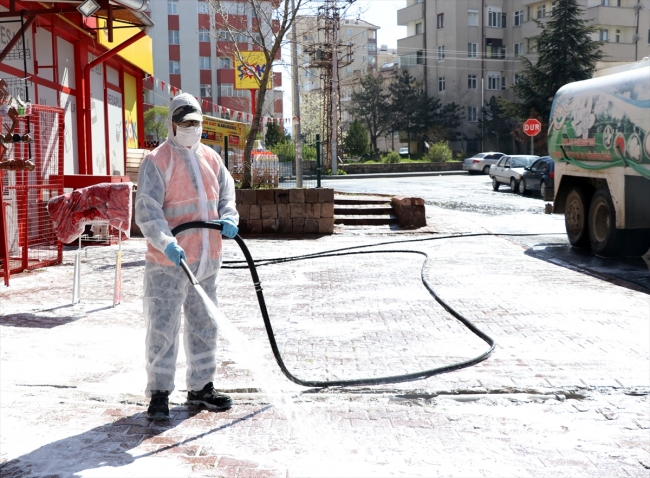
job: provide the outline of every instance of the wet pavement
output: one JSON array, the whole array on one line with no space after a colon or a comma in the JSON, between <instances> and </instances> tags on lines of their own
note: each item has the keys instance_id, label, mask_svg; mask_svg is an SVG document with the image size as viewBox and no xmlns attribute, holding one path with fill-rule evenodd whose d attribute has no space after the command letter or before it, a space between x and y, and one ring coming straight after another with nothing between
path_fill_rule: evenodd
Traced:
<instances>
[{"instance_id":1,"label":"wet pavement","mask_svg":"<svg viewBox=\"0 0 650 478\"><path fill-rule=\"evenodd\" d=\"M465 213L472 219L474 224L494 233L505 232L511 233L558 232L547 236L532 236L512 239L527 247L531 256L624 285L650 294L650 250L644 257L615 259L599 257L587 250L572 248L566 238L563 215L545 215L545 203L538 194L526 195L513 194L509 187L502 185L498 191L493 191L489 176L468 174L394 178L330 180L323 182L325 187L335 187L338 191L411 195L424 198L427 205ZM510 216L508 221L501 221L502 216Z\"/></svg>"},{"instance_id":2,"label":"wet pavement","mask_svg":"<svg viewBox=\"0 0 650 478\"><path fill-rule=\"evenodd\" d=\"M0 289L0 476L165 477L434 476L647 477L650 466L650 301L648 295L530 254L563 245L561 217L521 212L487 215L431 205L427 207L428 227L415 231L400 231L387 226L337 227L334 236L296 239L250 238L245 240L256 260L400 240L413 242L375 246L376 254L348 255L259 267L259 272L282 357L293 374L307 380L353 379L415 372L470 359L486 351L488 346L436 303L421 283L422 257L402 251L422 250L431 256L423 274L446 302L497 342L494 354L476 366L418 381L379 386L311 389L293 384L282 375L271 353L247 269L222 269L219 285L219 307L264 359L258 371L242 367L236 347L224 337L219 342L217 388L233 395L233 409L217 414L185 405L185 355L180 350L170 421L153 424L145 417L144 328L141 310L144 240L132 239L123 243L123 302L113 309L105 298L113 294L112 248L91 249L82 272L82 303L71 305L74 250L66 250L63 265L12 276L11 287ZM440 239L444 236L493 231L558 234L525 237L479 236ZM224 253L227 260L242 259L234 243L225 240Z\"/></svg>"}]
</instances>

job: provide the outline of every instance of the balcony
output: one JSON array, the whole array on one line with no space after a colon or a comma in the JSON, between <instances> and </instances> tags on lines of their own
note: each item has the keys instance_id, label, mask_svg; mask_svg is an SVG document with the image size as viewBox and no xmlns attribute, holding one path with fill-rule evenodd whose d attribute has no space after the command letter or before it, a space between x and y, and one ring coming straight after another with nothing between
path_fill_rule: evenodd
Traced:
<instances>
[{"instance_id":1,"label":"balcony","mask_svg":"<svg viewBox=\"0 0 650 478\"><path fill-rule=\"evenodd\" d=\"M586 9L585 19L592 20L594 21L590 25L605 25L629 27L636 27L636 17L634 8L616 7L597 6Z\"/></svg>"},{"instance_id":2,"label":"balcony","mask_svg":"<svg viewBox=\"0 0 650 478\"><path fill-rule=\"evenodd\" d=\"M525 21L521 28L521 32L522 38L533 38L537 36L541 33L541 29L537 26L535 22L531 21ZM548 15L542 18L538 19L540 22L545 23L549 21L551 17Z\"/></svg>"},{"instance_id":3,"label":"balcony","mask_svg":"<svg viewBox=\"0 0 650 478\"><path fill-rule=\"evenodd\" d=\"M635 61L635 43L621 43L609 42L604 44L602 50L605 56L603 57L602 61L631 62Z\"/></svg>"},{"instance_id":4,"label":"balcony","mask_svg":"<svg viewBox=\"0 0 650 478\"><path fill-rule=\"evenodd\" d=\"M400 56L420 50L424 50L424 34L419 34L400 39L397 40L397 52L398 56Z\"/></svg>"},{"instance_id":5,"label":"balcony","mask_svg":"<svg viewBox=\"0 0 650 478\"><path fill-rule=\"evenodd\" d=\"M404 26L414 21L424 19L424 3L417 3L404 8L397 11L397 25Z\"/></svg>"}]
</instances>

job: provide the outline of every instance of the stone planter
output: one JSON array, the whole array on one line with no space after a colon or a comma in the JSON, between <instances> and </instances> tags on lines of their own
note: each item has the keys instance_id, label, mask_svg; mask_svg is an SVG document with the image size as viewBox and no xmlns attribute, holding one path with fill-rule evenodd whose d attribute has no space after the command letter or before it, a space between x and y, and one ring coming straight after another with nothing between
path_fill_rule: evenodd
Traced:
<instances>
[{"instance_id":1,"label":"stone planter","mask_svg":"<svg viewBox=\"0 0 650 478\"><path fill-rule=\"evenodd\" d=\"M451 171L462 170L462 161L452 161L454 162L436 163L392 163L370 164L345 164L343 168L347 174L361 174L384 173L407 172L422 172Z\"/></svg>"},{"instance_id":2,"label":"stone planter","mask_svg":"<svg viewBox=\"0 0 650 478\"><path fill-rule=\"evenodd\" d=\"M239 228L241 233L248 234L333 234L334 193L333 189L321 189L236 189L236 204L240 217Z\"/></svg>"}]
</instances>

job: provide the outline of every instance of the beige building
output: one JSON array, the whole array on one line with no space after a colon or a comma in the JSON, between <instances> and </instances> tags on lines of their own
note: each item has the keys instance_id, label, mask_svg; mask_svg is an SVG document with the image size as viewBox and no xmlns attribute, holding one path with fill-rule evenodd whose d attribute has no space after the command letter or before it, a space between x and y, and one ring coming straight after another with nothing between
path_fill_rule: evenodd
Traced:
<instances>
[{"instance_id":1,"label":"beige building","mask_svg":"<svg viewBox=\"0 0 650 478\"><path fill-rule=\"evenodd\" d=\"M478 131L481 106L493 96L515 99L510 85L516 82L521 70L520 55L525 56L534 62L536 57L535 38L540 32L533 18L545 23L550 19L553 6L553 1L519 0L407 0L407 6L397 12L397 25L407 26L407 37L397 41L400 67L409 69L411 74L422 82L429 95L440 98L443 103L455 102L463 106L465 117L462 129L466 137L473 138ZM577 0L585 10L584 18L593 20L592 24L599 29L593 38L606 41L604 64L599 66L611 66L611 62L627 62L640 60L650 54L650 0ZM478 150L482 146L477 140L455 145L455 149ZM488 142L482 147L490 148Z\"/></svg>"}]
</instances>

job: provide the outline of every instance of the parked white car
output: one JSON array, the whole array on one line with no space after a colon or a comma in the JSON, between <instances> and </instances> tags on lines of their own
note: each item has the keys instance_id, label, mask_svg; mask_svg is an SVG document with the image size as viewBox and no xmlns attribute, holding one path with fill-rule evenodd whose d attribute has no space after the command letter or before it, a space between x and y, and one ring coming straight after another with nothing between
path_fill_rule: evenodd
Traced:
<instances>
[{"instance_id":1,"label":"parked white car","mask_svg":"<svg viewBox=\"0 0 650 478\"><path fill-rule=\"evenodd\" d=\"M508 155L502 157L498 162L490 167L489 174L492 179L492 187L496 192L501 184L510 185L513 193L517 192L518 186L523 174L525 168L530 166L540 157L531 155Z\"/></svg>"},{"instance_id":2,"label":"parked white car","mask_svg":"<svg viewBox=\"0 0 650 478\"><path fill-rule=\"evenodd\" d=\"M478 173L489 174L489 170L490 166L496 163L500 158L504 156L504 153L496 152L482 152L484 153L479 153L469 158L464 159L463 164L463 170L468 171L469 174Z\"/></svg>"}]
</instances>

